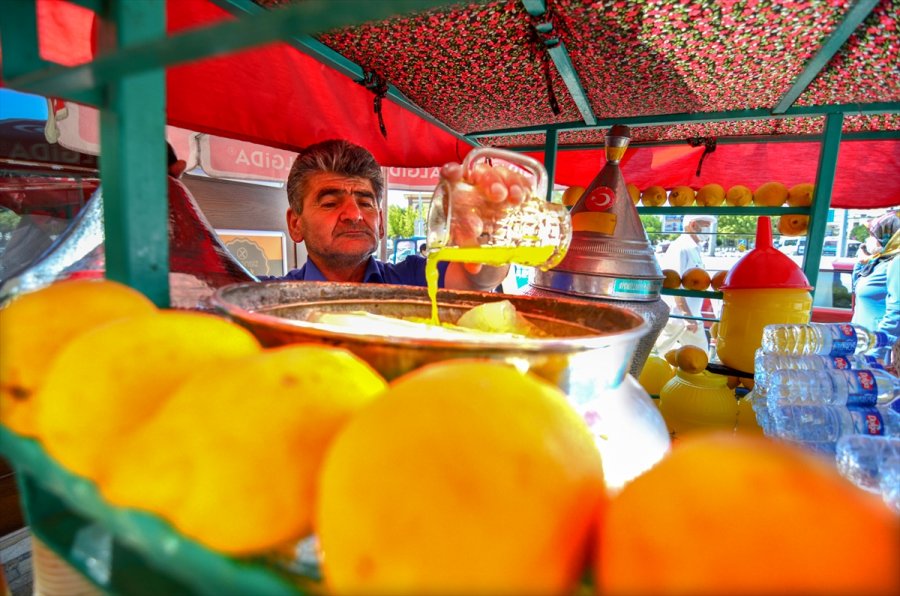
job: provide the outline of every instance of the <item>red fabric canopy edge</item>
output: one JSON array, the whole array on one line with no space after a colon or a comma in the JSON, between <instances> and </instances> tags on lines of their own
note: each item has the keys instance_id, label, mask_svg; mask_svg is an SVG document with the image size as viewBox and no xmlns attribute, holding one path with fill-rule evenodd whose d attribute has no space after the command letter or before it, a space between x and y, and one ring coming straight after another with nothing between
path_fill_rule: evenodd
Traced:
<instances>
[{"instance_id":1,"label":"red fabric canopy edge","mask_svg":"<svg viewBox=\"0 0 900 596\"><path fill-rule=\"evenodd\" d=\"M768 181L779 181L789 187L801 183L816 183L821 144L817 142L775 143L721 144L704 159L699 176L697 170L704 148L682 145L629 148L622 162L622 172L625 180L643 190L652 185L658 185L670 189L677 185L688 185L696 190L708 183L718 183L726 189L739 184L754 190ZM843 141L840 146L830 207L850 209L889 207L900 205L900 140L870 140L866 141ZM557 184L587 186L606 162L603 149L578 150L564 150L557 153L555 180ZM529 153L533 158L543 161L544 153Z\"/></svg>"}]
</instances>

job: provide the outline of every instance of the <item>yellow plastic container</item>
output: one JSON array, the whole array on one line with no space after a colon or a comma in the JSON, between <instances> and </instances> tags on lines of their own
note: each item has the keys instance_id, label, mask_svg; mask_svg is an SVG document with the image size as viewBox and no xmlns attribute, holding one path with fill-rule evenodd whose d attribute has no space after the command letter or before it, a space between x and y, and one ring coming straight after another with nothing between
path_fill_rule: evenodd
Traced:
<instances>
[{"instance_id":1,"label":"yellow plastic container","mask_svg":"<svg viewBox=\"0 0 900 596\"><path fill-rule=\"evenodd\" d=\"M806 290L788 289L774 289L736 290L723 290L723 307L718 329L718 339L716 347L716 354L723 364L740 371L754 372L754 358L756 350L760 347L764 327L771 324L793 323L802 324L809 323L812 300L810 293Z\"/></svg>"},{"instance_id":2,"label":"yellow plastic container","mask_svg":"<svg viewBox=\"0 0 900 596\"><path fill-rule=\"evenodd\" d=\"M679 369L674 377L664 385L660 392L659 408L673 439L678 439L681 434L707 430L733 430L737 423L738 403L733 390L727 387L727 377L704 371L697 373L689 373Z\"/></svg>"},{"instance_id":3,"label":"yellow plastic container","mask_svg":"<svg viewBox=\"0 0 900 596\"><path fill-rule=\"evenodd\" d=\"M758 218L755 248L742 257L729 272L721 289L723 293L723 309L717 329L716 355L724 365L748 373L754 372L754 358L756 350L760 347L764 327L771 324L803 324L809 322L812 304L811 287L799 266L787 256L772 246L772 234L770 217L764 216Z\"/></svg>"}]
</instances>

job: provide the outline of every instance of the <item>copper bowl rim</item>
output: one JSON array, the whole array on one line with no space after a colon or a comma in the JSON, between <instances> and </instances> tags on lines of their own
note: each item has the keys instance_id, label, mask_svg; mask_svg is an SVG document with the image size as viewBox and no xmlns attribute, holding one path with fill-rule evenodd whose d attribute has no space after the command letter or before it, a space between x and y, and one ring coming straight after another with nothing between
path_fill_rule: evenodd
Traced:
<instances>
[{"instance_id":1,"label":"copper bowl rim","mask_svg":"<svg viewBox=\"0 0 900 596\"><path fill-rule=\"evenodd\" d=\"M371 302L377 299L381 302L416 304L419 308L428 303L425 287L376 284L295 281L275 281L271 282L245 282L232 284L219 288L210 299L212 306L251 330L258 328L289 333L293 332L331 342L350 340L363 343L386 344L403 347L489 351L548 352L576 352L638 341L649 329L649 325L641 315L627 308L592 301L569 298L548 298L462 290L439 290L437 303L446 308L469 308L489 300L509 299L517 306L551 302L561 312L582 310L587 308L616 313L626 321L630 321L634 324L624 329L610 332L598 330L596 334L543 338L525 338L509 341L486 342L482 339L468 341L463 338L422 338L388 337L380 334L347 332L341 333L326 329L317 323L267 314L256 309L243 306L247 301L239 298L254 297L258 299L266 287L270 294L277 294L278 287L303 286L310 289L311 294L316 291L346 292L351 295L348 299L334 300L313 299L305 303L311 306L332 302ZM522 310L523 314L537 320L541 317L590 328L589 324L572 322L560 317ZM386 294L377 298L371 295Z\"/></svg>"}]
</instances>

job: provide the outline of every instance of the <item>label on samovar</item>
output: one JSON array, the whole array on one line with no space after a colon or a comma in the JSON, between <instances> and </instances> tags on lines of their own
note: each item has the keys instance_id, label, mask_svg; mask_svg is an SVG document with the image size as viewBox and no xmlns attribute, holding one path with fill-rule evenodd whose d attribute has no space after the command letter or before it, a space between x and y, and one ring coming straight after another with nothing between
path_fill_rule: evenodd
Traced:
<instances>
[{"instance_id":1,"label":"label on samovar","mask_svg":"<svg viewBox=\"0 0 900 596\"><path fill-rule=\"evenodd\" d=\"M585 198L584 205L587 210L595 212L600 211L608 211L614 204L616 200L616 194L614 190L605 186L598 186L590 192L590 194Z\"/></svg>"},{"instance_id":2,"label":"label on samovar","mask_svg":"<svg viewBox=\"0 0 900 596\"><path fill-rule=\"evenodd\" d=\"M632 298L637 295L645 296L658 295L662 287L662 281L653 279L616 279L609 294L613 297L626 298Z\"/></svg>"}]
</instances>

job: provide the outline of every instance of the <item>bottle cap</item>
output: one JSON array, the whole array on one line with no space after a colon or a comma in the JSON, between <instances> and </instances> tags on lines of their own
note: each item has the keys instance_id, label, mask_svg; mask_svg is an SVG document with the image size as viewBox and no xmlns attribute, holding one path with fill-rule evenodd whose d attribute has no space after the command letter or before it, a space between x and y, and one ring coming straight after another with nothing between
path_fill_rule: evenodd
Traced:
<instances>
[{"instance_id":1,"label":"bottle cap","mask_svg":"<svg viewBox=\"0 0 900 596\"><path fill-rule=\"evenodd\" d=\"M757 223L756 245L734 265L727 275L721 290L751 289L792 289L813 290L801 268L791 259L772 245L771 219L767 216L760 216Z\"/></svg>"}]
</instances>

